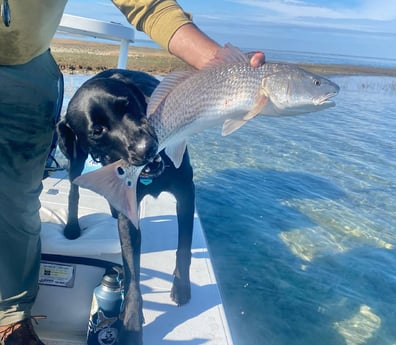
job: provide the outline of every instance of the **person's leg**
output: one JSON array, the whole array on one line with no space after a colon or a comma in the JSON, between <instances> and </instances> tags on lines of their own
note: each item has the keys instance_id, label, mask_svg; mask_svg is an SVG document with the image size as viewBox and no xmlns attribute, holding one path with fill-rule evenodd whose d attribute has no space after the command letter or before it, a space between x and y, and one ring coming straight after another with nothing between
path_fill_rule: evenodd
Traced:
<instances>
[{"instance_id":1,"label":"person's leg","mask_svg":"<svg viewBox=\"0 0 396 345\"><path fill-rule=\"evenodd\" d=\"M0 66L0 255L0 330L11 324L30 318L30 311L38 292L38 276L40 260L40 232L41 224L39 214L40 203L38 198L42 188L41 182L54 128L54 119L58 102L60 73L58 68L50 53L46 52L27 64L14 66Z\"/></svg>"}]
</instances>

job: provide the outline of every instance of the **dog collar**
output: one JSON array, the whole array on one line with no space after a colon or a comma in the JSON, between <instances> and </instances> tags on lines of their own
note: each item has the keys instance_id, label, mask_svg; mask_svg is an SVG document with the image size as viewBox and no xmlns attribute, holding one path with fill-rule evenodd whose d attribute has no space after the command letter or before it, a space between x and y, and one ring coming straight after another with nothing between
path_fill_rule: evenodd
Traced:
<instances>
[{"instance_id":1,"label":"dog collar","mask_svg":"<svg viewBox=\"0 0 396 345\"><path fill-rule=\"evenodd\" d=\"M151 178L140 177L139 180L139 182L146 186L152 183L153 179Z\"/></svg>"}]
</instances>

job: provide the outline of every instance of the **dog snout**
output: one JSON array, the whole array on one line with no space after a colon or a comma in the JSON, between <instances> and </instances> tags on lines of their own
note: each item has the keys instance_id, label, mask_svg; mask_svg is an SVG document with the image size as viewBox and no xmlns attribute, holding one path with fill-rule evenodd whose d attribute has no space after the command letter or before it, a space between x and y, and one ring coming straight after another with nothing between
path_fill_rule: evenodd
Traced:
<instances>
[{"instance_id":1,"label":"dog snout","mask_svg":"<svg viewBox=\"0 0 396 345\"><path fill-rule=\"evenodd\" d=\"M138 164L135 165L141 165L146 164L149 162L156 156L158 148L158 141L154 138L150 136L146 136L142 138L135 144L137 145L130 145L128 149L129 149L130 152L134 152L135 157Z\"/></svg>"}]
</instances>

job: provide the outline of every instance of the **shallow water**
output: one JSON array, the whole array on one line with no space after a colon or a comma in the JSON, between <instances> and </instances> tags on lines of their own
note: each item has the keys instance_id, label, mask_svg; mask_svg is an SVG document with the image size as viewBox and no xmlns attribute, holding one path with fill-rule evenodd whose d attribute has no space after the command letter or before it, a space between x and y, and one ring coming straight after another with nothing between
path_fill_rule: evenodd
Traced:
<instances>
[{"instance_id":1,"label":"shallow water","mask_svg":"<svg viewBox=\"0 0 396 345\"><path fill-rule=\"evenodd\" d=\"M260 344L273 345L359 345L396 345L396 259L395 248L396 216L396 156L395 152L396 130L396 78L358 76L338 77L330 78L341 86L341 90L336 99L337 106L318 113L282 118L255 118L242 128L228 137L221 137L219 127L191 138L189 148L194 169L197 192L197 206L206 235L224 300L227 315L236 345ZM66 105L70 96L86 77L82 76L66 76Z\"/></svg>"},{"instance_id":2,"label":"shallow water","mask_svg":"<svg viewBox=\"0 0 396 345\"><path fill-rule=\"evenodd\" d=\"M340 85L341 91L336 100L337 106L318 113L286 118L255 118L239 131L226 138L220 138L217 129L193 138L189 147L194 165L197 187L197 206L208 240L231 328L237 345L254 344L284 345L311 344L331 345L374 344L396 344L396 270L395 266L396 198L396 156L395 152L396 130L396 78L370 77L335 77L331 79Z\"/></svg>"}]
</instances>

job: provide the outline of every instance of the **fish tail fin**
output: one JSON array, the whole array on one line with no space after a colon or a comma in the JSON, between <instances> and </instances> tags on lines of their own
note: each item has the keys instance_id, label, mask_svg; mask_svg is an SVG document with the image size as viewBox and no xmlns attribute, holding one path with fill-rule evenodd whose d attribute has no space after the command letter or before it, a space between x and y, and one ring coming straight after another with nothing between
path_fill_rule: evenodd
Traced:
<instances>
[{"instance_id":1,"label":"fish tail fin","mask_svg":"<svg viewBox=\"0 0 396 345\"><path fill-rule=\"evenodd\" d=\"M122 213L129 218L136 228L138 228L139 222L139 218L136 192L136 188L139 172L137 169L137 175L132 178L131 184L127 186L124 181L117 172L117 169L120 165L120 160L111 164L102 167L98 169L84 174L73 180L73 183L83 188L85 188L104 196L109 203L118 211Z\"/></svg>"}]
</instances>

